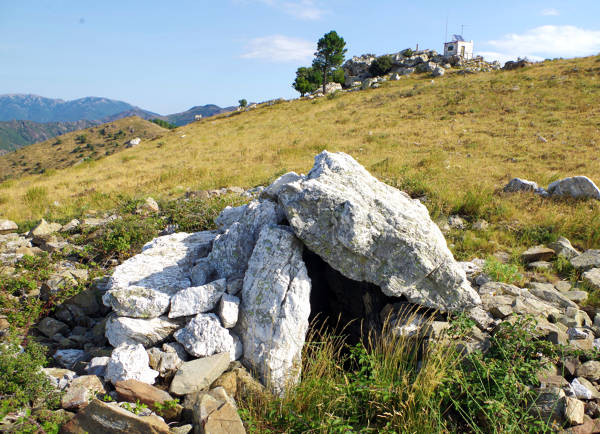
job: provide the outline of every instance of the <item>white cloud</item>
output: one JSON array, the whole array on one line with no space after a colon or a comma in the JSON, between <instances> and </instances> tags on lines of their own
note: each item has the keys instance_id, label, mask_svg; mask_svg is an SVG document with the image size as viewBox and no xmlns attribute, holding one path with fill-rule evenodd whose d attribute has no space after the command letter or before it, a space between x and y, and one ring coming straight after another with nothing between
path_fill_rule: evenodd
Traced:
<instances>
[{"instance_id":1,"label":"white cloud","mask_svg":"<svg viewBox=\"0 0 600 434\"><path fill-rule=\"evenodd\" d=\"M548 8L541 11L541 15L546 16L559 16L560 14L558 10L554 8Z\"/></svg>"},{"instance_id":2,"label":"white cloud","mask_svg":"<svg viewBox=\"0 0 600 434\"><path fill-rule=\"evenodd\" d=\"M541 60L545 58L564 57L574 57L590 55L600 52L600 30L590 30L568 25L560 26L546 25L531 29L521 34L513 33L505 35L502 39L488 41L484 46L492 47L490 50L478 53L489 59L515 59L519 57L526 57L532 60Z\"/></svg>"},{"instance_id":3,"label":"white cloud","mask_svg":"<svg viewBox=\"0 0 600 434\"><path fill-rule=\"evenodd\" d=\"M306 20L319 20L326 14L326 10L318 5L315 0L257 0L262 3L280 10L287 14L299 19Z\"/></svg>"},{"instance_id":4,"label":"white cloud","mask_svg":"<svg viewBox=\"0 0 600 434\"><path fill-rule=\"evenodd\" d=\"M260 37L250 40L246 47L246 52L240 57L248 59L256 59L267 60L273 62L297 62L310 60L313 56L316 48L314 43L303 39L289 37L282 35L272 35L270 36Z\"/></svg>"}]
</instances>

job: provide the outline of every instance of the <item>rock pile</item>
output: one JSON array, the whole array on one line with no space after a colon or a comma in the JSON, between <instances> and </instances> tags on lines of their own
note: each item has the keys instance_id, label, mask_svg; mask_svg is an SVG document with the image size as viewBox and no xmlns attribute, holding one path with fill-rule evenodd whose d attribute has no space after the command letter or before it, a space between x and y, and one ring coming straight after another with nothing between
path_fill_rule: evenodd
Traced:
<instances>
[{"instance_id":1,"label":"rock pile","mask_svg":"<svg viewBox=\"0 0 600 434\"><path fill-rule=\"evenodd\" d=\"M444 56L433 50L422 50L418 51L404 50L391 55L393 65L389 76L391 80L396 80L405 75L409 75L416 72L426 72L435 77L443 75L445 70L454 67L466 72L475 72L495 70L500 69L500 64L496 62L486 62L480 57L468 60L458 56ZM366 80L376 78L371 72L370 67L377 57L371 54L367 54L360 56L356 56L346 61L342 67L345 73L345 88L351 88L366 87ZM370 86L377 83L371 81Z\"/></svg>"},{"instance_id":2,"label":"rock pile","mask_svg":"<svg viewBox=\"0 0 600 434\"><path fill-rule=\"evenodd\" d=\"M143 349L174 339L192 357L208 357L227 352L231 361L240 359L278 394L299 378L301 355L311 311L311 282L303 256L303 250L310 250L347 279L374 284L386 295L443 311L457 311L473 308L482 302L470 284L463 270L454 260L439 229L430 219L427 210L420 202L377 180L348 155L324 152L316 157L314 167L306 177L288 172L262 191L260 198L238 208L226 208L217 219L219 230L192 234L178 233L158 238L145 246L142 252L116 268L103 300L113 311L106 324L106 336L115 349L108 364L107 377L114 381L134 379L151 383L160 373L149 369Z\"/></svg>"}]
</instances>

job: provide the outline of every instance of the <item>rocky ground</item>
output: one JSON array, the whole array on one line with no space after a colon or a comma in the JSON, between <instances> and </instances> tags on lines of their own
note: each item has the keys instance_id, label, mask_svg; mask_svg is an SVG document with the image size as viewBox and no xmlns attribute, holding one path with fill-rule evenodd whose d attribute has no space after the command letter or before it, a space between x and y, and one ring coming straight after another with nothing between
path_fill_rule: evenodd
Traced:
<instances>
[{"instance_id":1,"label":"rocky ground","mask_svg":"<svg viewBox=\"0 0 600 434\"><path fill-rule=\"evenodd\" d=\"M344 323L357 318L365 327L347 330L357 340L384 330L394 335L444 343L457 316L466 318L468 326L459 341L462 354L491 352L496 334L524 319L535 321L529 339L550 344L556 357L533 355L545 367L528 386L536 397L529 410L554 429L577 433L600 432L600 311L589 295L600 289L600 250L577 251L566 238L524 250L518 260L527 270L520 274L507 254L499 251L491 258L456 262L446 244L443 232L477 226L485 229L486 221L470 223L455 215L435 225L424 205L376 179L348 155L325 152L316 157L315 165L307 176L287 173L265 188L247 192L240 189L192 193L186 199L238 195L216 218L214 226L198 232L175 220L150 197L129 210L131 218L119 214L93 215L63 224L42 221L26 233L9 221L0 221L0 256L3 282L1 332L7 338L15 333L26 334L47 348L53 364L43 372L61 396L62 432L246 432L237 409L254 395L283 396L300 380L303 348L311 320L317 313L341 317ZM131 236L117 230L122 224L138 221L156 230L140 251ZM29 416L25 409L11 409L1 421L3 431L18 430ZM574 192L566 183L547 188L549 192ZM31 318L19 316L26 305ZM530 186L527 182L509 184Z\"/></svg>"}]
</instances>

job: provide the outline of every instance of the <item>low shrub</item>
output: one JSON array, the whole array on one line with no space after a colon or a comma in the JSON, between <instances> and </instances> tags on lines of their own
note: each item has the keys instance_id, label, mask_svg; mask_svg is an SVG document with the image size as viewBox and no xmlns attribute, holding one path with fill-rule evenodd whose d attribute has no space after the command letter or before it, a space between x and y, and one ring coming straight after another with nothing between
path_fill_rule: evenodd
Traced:
<instances>
[{"instance_id":1,"label":"low shrub","mask_svg":"<svg viewBox=\"0 0 600 434\"><path fill-rule=\"evenodd\" d=\"M369 71L372 76L381 76L387 74L391 69L393 65L393 60L391 55L384 55L376 58L371 64L369 68Z\"/></svg>"},{"instance_id":2,"label":"low shrub","mask_svg":"<svg viewBox=\"0 0 600 434\"><path fill-rule=\"evenodd\" d=\"M493 257L487 257L483 270L493 281L501 282L518 285L523 283L524 276L519 272L519 268L513 264L506 264L502 263Z\"/></svg>"}]
</instances>

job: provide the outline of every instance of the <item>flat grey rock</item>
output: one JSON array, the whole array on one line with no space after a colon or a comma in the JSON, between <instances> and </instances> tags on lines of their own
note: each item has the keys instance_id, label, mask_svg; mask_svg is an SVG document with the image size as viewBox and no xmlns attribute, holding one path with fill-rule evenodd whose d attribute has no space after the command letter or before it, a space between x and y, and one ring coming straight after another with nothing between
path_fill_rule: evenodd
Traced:
<instances>
[{"instance_id":1,"label":"flat grey rock","mask_svg":"<svg viewBox=\"0 0 600 434\"><path fill-rule=\"evenodd\" d=\"M600 191L593 181L585 176L575 176L556 181L550 184L547 189L548 193L553 196L566 196L581 199L590 198L600 200Z\"/></svg>"},{"instance_id":2,"label":"flat grey rock","mask_svg":"<svg viewBox=\"0 0 600 434\"><path fill-rule=\"evenodd\" d=\"M199 313L204 313L212 310L216 307L226 290L226 279L220 279L201 286L187 288L180 291L171 298L171 307L168 317L173 318L195 315Z\"/></svg>"},{"instance_id":3,"label":"flat grey rock","mask_svg":"<svg viewBox=\"0 0 600 434\"><path fill-rule=\"evenodd\" d=\"M230 356L228 352L225 352L183 363L177 371L171 383L169 391L174 394L179 395L185 395L207 389L228 367L230 363Z\"/></svg>"},{"instance_id":4,"label":"flat grey rock","mask_svg":"<svg viewBox=\"0 0 600 434\"><path fill-rule=\"evenodd\" d=\"M166 317L161 317L149 319L132 318L115 316L110 316L107 321L105 328L105 335L109 342L113 347L117 347L123 344L141 344L146 347L150 347L166 339L182 326L182 321L173 320Z\"/></svg>"}]
</instances>

